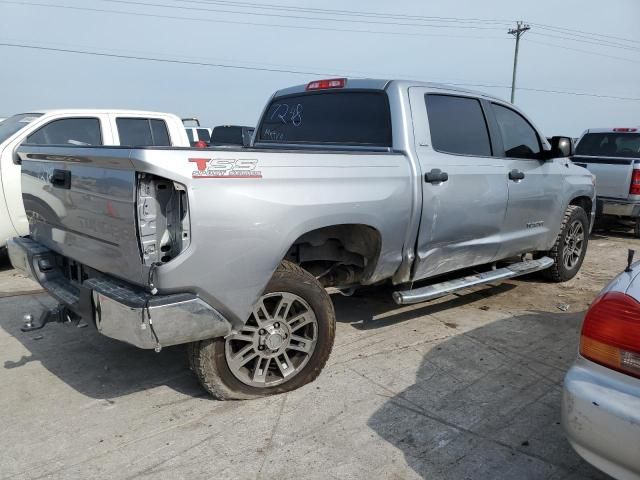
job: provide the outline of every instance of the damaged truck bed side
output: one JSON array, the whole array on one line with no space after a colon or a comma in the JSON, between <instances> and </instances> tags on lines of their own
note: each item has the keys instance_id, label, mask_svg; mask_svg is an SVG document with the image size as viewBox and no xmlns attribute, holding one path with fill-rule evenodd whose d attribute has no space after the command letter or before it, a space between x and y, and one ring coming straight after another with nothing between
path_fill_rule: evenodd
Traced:
<instances>
[{"instance_id":1,"label":"damaged truck bed side","mask_svg":"<svg viewBox=\"0 0 640 480\"><path fill-rule=\"evenodd\" d=\"M220 398L249 398L291 390L311 381L319 374L331 352L335 329L335 314L325 287L350 288L387 281L402 287L418 280L434 279L426 286L412 290L401 289L393 295L398 303L417 303L469 286L541 270L554 282L573 278L582 263L593 218L594 190L592 174L564 158L572 153L570 140L555 136L551 145L524 115L510 104L482 94L421 82L332 79L277 91L264 109L251 149L217 149L24 146L18 152L22 167L23 192L29 196L30 237L13 239L8 245L12 263L32 276L61 303L56 311L27 325L36 329L50 320L84 319L106 335L146 349L188 343L191 366L206 390ZM459 271L459 278L438 283L437 277Z\"/></svg>"}]
</instances>

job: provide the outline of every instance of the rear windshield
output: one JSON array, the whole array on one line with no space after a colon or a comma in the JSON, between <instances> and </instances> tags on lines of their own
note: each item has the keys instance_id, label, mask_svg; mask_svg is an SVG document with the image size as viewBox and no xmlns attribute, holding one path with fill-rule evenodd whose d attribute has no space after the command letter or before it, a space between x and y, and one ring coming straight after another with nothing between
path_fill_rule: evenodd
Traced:
<instances>
[{"instance_id":1,"label":"rear windshield","mask_svg":"<svg viewBox=\"0 0 640 480\"><path fill-rule=\"evenodd\" d=\"M211 140L209 132L207 129L200 128L196 130L198 134L198 139L207 142L208 144Z\"/></svg>"},{"instance_id":2,"label":"rear windshield","mask_svg":"<svg viewBox=\"0 0 640 480\"><path fill-rule=\"evenodd\" d=\"M636 158L640 157L640 133L588 133L578 143L576 150L576 155L620 157L631 157Z\"/></svg>"},{"instance_id":3,"label":"rear windshield","mask_svg":"<svg viewBox=\"0 0 640 480\"><path fill-rule=\"evenodd\" d=\"M243 145L243 127L239 126L218 126L213 129L211 136L211 143L218 145Z\"/></svg>"},{"instance_id":4,"label":"rear windshield","mask_svg":"<svg viewBox=\"0 0 640 480\"><path fill-rule=\"evenodd\" d=\"M259 127L258 142L328 145L342 145L388 147L392 146L392 137L390 111L387 95L380 91L333 91L287 96L274 99L267 110Z\"/></svg>"},{"instance_id":5,"label":"rear windshield","mask_svg":"<svg viewBox=\"0 0 640 480\"><path fill-rule=\"evenodd\" d=\"M15 133L17 132L42 115L43 114L39 114L28 113L24 114L18 114L6 119L0 123L0 144L6 140Z\"/></svg>"}]
</instances>

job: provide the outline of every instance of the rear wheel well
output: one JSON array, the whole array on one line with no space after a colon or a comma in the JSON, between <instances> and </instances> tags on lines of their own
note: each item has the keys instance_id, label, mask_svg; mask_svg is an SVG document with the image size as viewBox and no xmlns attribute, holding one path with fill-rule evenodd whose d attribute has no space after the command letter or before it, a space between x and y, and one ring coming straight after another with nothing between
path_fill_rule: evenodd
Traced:
<instances>
[{"instance_id":1,"label":"rear wheel well","mask_svg":"<svg viewBox=\"0 0 640 480\"><path fill-rule=\"evenodd\" d=\"M590 220L591 219L592 211L592 206L593 206L591 198L585 196L581 196L575 198L571 200L570 205L574 205L579 206L584 210Z\"/></svg>"},{"instance_id":2,"label":"rear wheel well","mask_svg":"<svg viewBox=\"0 0 640 480\"><path fill-rule=\"evenodd\" d=\"M303 234L294 242L285 255L285 259L296 263L316 277L324 287L341 287L359 284L373 273L380 253L381 245L381 235L375 228L361 224L343 224L324 227Z\"/></svg>"}]
</instances>

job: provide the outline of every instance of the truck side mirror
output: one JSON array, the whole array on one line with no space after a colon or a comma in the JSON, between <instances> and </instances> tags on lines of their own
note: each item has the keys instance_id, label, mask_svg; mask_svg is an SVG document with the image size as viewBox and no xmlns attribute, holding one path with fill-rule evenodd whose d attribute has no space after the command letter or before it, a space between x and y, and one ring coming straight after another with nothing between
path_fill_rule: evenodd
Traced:
<instances>
[{"instance_id":1,"label":"truck side mirror","mask_svg":"<svg viewBox=\"0 0 640 480\"><path fill-rule=\"evenodd\" d=\"M559 136L555 136L551 138L551 153L553 158L564 157L568 157L574 154L573 148L573 144L572 139L568 137Z\"/></svg>"}]
</instances>

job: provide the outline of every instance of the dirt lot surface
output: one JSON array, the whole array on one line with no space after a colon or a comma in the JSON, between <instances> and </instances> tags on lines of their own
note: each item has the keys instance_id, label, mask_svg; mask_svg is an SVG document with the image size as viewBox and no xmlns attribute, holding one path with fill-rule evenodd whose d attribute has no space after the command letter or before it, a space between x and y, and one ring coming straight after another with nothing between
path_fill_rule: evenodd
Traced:
<instances>
[{"instance_id":1,"label":"dirt lot surface","mask_svg":"<svg viewBox=\"0 0 640 480\"><path fill-rule=\"evenodd\" d=\"M594 235L581 274L567 284L545 284L538 277L508 282L423 304L400 308L392 302L389 289L373 289L351 297L333 296L339 321L336 343L329 364L316 382L289 394L248 402L220 402L207 398L188 369L185 347L166 348L160 353L142 351L103 337L90 328L56 325L26 335L19 330L24 312L36 313L54 303L33 284L5 266L0 271L0 478L25 479L47 478L324 479L527 479L561 479L606 478L576 455L565 440L559 422L561 381L576 353L581 317L602 286L625 267L627 247L640 248L640 241L624 235Z\"/></svg>"}]
</instances>

